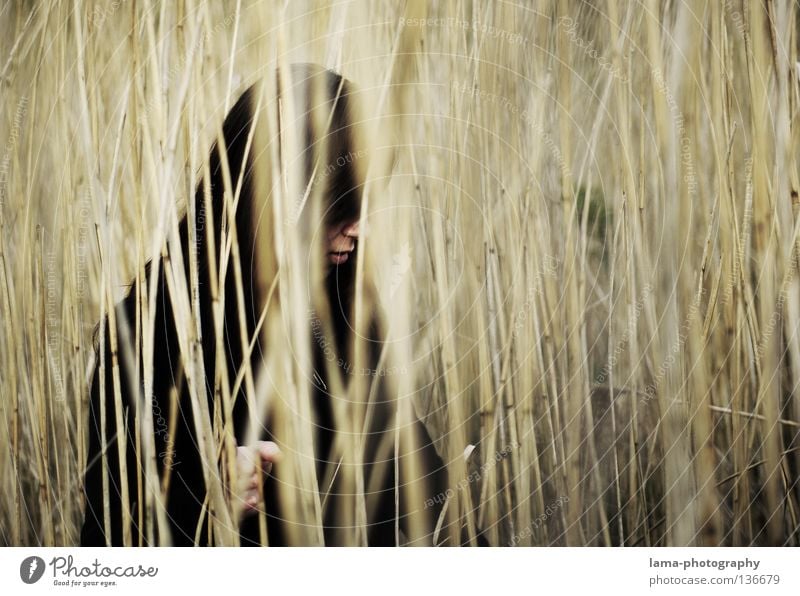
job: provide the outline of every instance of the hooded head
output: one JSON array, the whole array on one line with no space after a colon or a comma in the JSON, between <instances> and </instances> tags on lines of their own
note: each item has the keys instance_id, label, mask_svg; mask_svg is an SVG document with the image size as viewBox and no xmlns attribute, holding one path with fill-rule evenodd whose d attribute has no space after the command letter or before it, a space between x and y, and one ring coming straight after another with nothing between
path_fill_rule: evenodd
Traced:
<instances>
[{"instance_id":1,"label":"hooded head","mask_svg":"<svg viewBox=\"0 0 800 596\"><path fill-rule=\"evenodd\" d=\"M297 209L299 218L321 223L319 233L325 261L329 266L340 266L352 259L360 232L359 224L362 194L366 172L368 152L362 147L363 133L360 127L358 99L352 83L338 74L314 64L295 64L290 67L290 84L293 88L295 130L300 141L299 161L302 173L301 197ZM283 97L282 85L288 83L278 75L278 96Z\"/></svg>"},{"instance_id":2,"label":"hooded head","mask_svg":"<svg viewBox=\"0 0 800 596\"><path fill-rule=\"evenodd\" d=\"M224 149L217 143L212 150L210 160L210 193L205 193L202 183L197 196L197 230L203 230L204 204L211 206L215 224L215 254L219 251L222 229L229 220L226 205L234 205L248 330L255 328L264 299L268 295L277 271L276 250L281 250L273 232L277 228L296 233L309 257L307 264L310 289L319 279L323 283L338 342L344 340L352 326L349 322L352 304L359 234L363 235L365 221L358 225L368 168L374 190L379 190L392 166L393 152L373 149L366 137L365 123L376 127L376 120L365 118L363 94L349 81L338 74L314 64L294 64L283 71L278 70L274 79L249 87L230 110L223 124ZM281 221L273 220L276 180L283 192ZM227 159L231 194L239 198L234 202L224 200L225 179L222 155ZM226 278L226 296L236 297L235 275L230 271ZM226 300L227 319L237 321L236 300ZM315 301L320 294L312 291L311 296Z\"/></svg>"},{"instance_id":3,"label":"hooded head","mask_svg":"<svg viewBox=\"0 0 800 596\"><path fill-rule=\"evenodd\" d=\"M286 222L301 225L309 241L316 236L329 269L351 261L357 242L363 190L371 155L366 146L360 110L360 101L352 83L340 75L315 64L291 64L287 73L276 71L274 96L278 99L275 122L277 133L268 133L264 146L276 143L277 155L268 148L261 152L252 149L258 144L252 131L259 102L259 84L248 88L231 109L223 125L223 135L232 189L236 189L242 171L243 175L236 214L240 246L255 247L256 237L264 234L258 230L267 202L255 201L258 195L268 196L269 192L255 192L264 179L257 181L254 172L275 171L274 164L262 158L278 156L278 166L290 181ZM210 178L215 214L219 222L225 221L224 203L222 199L223 173L220 147L216 144L211 156ZM258 116L259 123L268 119L263 110ZM202 189L198 189L198 204L202 205ZM246 155L247 165L241 168ZM283 101L291 96L292 102Z\"/></svg>"}]
</instances>

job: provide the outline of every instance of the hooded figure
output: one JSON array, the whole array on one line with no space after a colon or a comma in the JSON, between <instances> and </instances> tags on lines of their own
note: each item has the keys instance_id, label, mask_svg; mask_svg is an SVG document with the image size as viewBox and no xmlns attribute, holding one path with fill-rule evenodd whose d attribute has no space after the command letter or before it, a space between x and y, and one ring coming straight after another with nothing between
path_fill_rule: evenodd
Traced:
<instances>
[{"instance_id":1,"label":"hooded figure","mask_svg":"<svg viewBox=\"0 0 800 596\"><path fill-rule=\"evenodd\" d=\"M91 387L89 414L89 444L84 483L86 506L80 545L89 546L149 544L148 535L155 535L155 545L168 539L157 532L148 505L163 491L172 545L211 545L218 543L208 530L209 502L191 398L164 267L181 262L166 253L157 271L152 400L154 441L160 487L148 487L142 470L147 466L139 455L144 439L136 426L138 395L143 395L143 363L131 333L118 332L116 353L111 349L109 320L105 320L104 367L97 365ZM226 117L223 127L224 148L215 143L209 157L211 218L205 209L204 182L199 183L195 196L195 218L199 313L205 377L209 413L219 412L221 399L216 389L220 378L227 378L231 385L248 357L255 372L262 356L256 330L264 298L256 296L253 266L257 261L257 228L258 212L251 133L258 93L253 86L242 95ZM353 346L352 318L358 229L363 178L355 162L350 83L337 74L313 65L292 65L292 81L313 81L322 91L330 116L326 135L328 163L337 165L324 171L321 216L327 237L323 239L327 267L323 279L333 337L323 341L309 329L314 370L310 372L317 479L321 492L324 488L323 525L325 545L352 544L353 529L336 518L351 488L339 484L331 469L335 462L336 431L326 366L329 350L334 349L340 362L347 362ZM396 523L409 544L431 545L442 505L426 506L447 491L446 469L423 425L415 417L399 447L400 458L414 457L414 465L394 461L394 408L378 391L377 406L370 420L363 460L366 501L366 536L368 545L397 545ZM242 273L244 334L243 338L232 259L228 261L223 311L224 358L218 360L214 324L215 298L210 290L217 277L210 254L216 253L229 218L223 194L225 170L220 153L225 150L231 189L242 184L234 216ZM280 464L278 460L263 486L269 545L287 545L294 535L288 517L278 491ZM243 388L231 397L234 434L238 445L243 444L251 412ZM118 329L136 329L138 292L134 289L115 309ZM246 515L237 527L241 545L260 545L259 515ZM303 169L307 182L311 177L315 142L319 141L309 115L304 134ZM127 496L122 489L117 430L119 422L126 432ZM179 228L186 279L190 279L189 262L190 232L186 215ZM379 342L373 342L367 358L370 370L378 370ZM260 439L277 441L266 422ZM213 225L213 251L209 251L207 225ZM340 376L345 389L353 375L347 371ZM413 499L405 497L405 488L414 486L417 491ZM301 218L313 212L307 204L300 209ZM145 276L150 280L154 263L148 262ZM241 348L252 343L257 346L249 355ZM415 469L414 478L407 477L407 469ZM416 515L414 524L407 523L410 514Z\"/></svg>"}]
</instances>

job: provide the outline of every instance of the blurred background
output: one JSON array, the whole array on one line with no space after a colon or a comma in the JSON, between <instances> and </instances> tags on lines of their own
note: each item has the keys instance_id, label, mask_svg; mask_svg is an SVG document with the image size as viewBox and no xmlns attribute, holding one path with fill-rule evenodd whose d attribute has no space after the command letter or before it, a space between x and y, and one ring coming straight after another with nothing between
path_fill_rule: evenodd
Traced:
<instances>
[{"instance_id":1,"label":"blurred background","mask_svg":"<svg viewBox=\"0 0 800 596\"><path fill-rule=\"evenodd\" d=\"M443 499L468 528L483 528L491 545L800 545L800 395L800 280L797 275L800 142L798 39L800 12L796 1L578 1L273 1L5 0L0 15L0 394L0 545L76 545L83 511L81 483L86 457L88 383L95 363L92 334L109 302L122 299L141 265L161 251L171 225L185 210L222 119L241 92L285 62L316 62L343 74L365 92L364 119L382 123L366 141L395 150L392 178L370 198L369 258L362 271L379 289L370 306L391 322L393 347L387 361L396 391L427 424L454 483ZM284 396L306 372L287 354L269 364ZM281 316L299 315L283 302Z\"/></svg>"}]
</instances>

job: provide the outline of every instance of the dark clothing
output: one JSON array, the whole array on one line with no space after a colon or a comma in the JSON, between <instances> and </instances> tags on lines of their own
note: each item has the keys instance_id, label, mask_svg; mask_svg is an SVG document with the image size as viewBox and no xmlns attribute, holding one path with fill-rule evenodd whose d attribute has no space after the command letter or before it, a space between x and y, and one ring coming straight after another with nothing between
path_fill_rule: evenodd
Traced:
<instances>
[{"instance_id":1,"label":"dark clothing","mask_svg":"<svg viewBox=\"0 0 800 596\"><path fill-rule=\"evenodd\" d=\"M208 530L208 502L192 407L164 267L167 260L162 257L157 276L152 396L156 465L160 480L169 475L166 507L173 545L212 545ZM101 386L105 386L107 476L110 501L108 542L112 545L123 545L121 484L116 431L117 414L108 327L106 320L105 375L101 380L99 361L92 380L89 411L89 443L85 482L86 512L81 534L81 546L104 546L107 540L103 508L103 468L101 456ZM133 545L147 545L148 527L158 527L147 517L154 508L142 506L148 494L157 495L160 487L145 487L138 445L147 439L136 434L137 402L144 403L143 366L134 349L138 294L135 289L116 307L117 329L125 328L120 319L128 320L130 339L120 332L117 355L122 418L127 435L127 473ZM366 450L365 471L366 483L379 487L370 494L368 543L372 545L395 545L395 486L393 452L385 453L386 435L392 433L393 405L381 400ZM198 298L204 361L206 397L211 418L222 406L222 396L215 393L216 349L206 228L212 220L204 210L204 196L201 182L195 196L197 239L189 239L188 215L180 222L180 234L186 279L189 280L189 245L196 241L200 294ZM249 160L235 217L242 268L247 342L254 332L261 307L250 272L256 256L251 209L254 193ZM315 370L320 381L314 385L312 405L317 423L314 452L321 463L329 457L336 433L319 342L313 342ZM246 91L227 116L223 129L233 188L237 185L251 122L253 89ZM337 350L346 355L349 338L349 293L340 291L352 282L355 257L328 274L328 294ZM232 263L226 277L223 332L228 380L232 384L244 361ZM415 419L412 425L427 497L446 492L447 472L423 424ZM226 220L222 198L223 181L216 143L210 155L211 202L215 251L220 241L220 228ZM287 545L286 520L281 516L274 478L269 476L264 486L270 545ZM243 388L233 399L233 425L237 443L242 445L249 414ZM337 207L340 212L357 213L352 203L355 186L345 178L355 174L346 167L330 182L348 190L342 194L347 205ZM251 516L240 525L241 544L258 544L258 516ZM326 544L339 544L342 540L333 512L323 519ZM416 508L401 497L400 528L405 528L405 511L424 508L425 497ZM423 510L430 533L441 509L437 505ZM263 359L258 343L251 357L254 373ZM267 427L261 439L274 440ZM147 279L152 275L153 262L146 266ZM171 266L177 266L176 255L168 255ZM400 478L400 487L416 480ZM320 477L326 467L319 462L317 472ZM174 420L175 438L168 434ZM334 483L332 503L338 490Z\"/></svg>"}]
</instances>

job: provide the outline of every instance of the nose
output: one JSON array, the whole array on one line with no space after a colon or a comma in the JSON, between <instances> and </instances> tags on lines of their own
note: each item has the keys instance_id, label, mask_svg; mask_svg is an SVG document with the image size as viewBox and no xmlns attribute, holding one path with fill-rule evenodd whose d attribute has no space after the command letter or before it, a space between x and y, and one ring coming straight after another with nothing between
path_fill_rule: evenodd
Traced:
<instances>
[{"instance_id":1,"label":"nose","mask_svg":"<svg viewBox=\"0 0 800 596\"><path fill-rule=\"evenodd\" d=\"M355 221L355 222L348 225L342 230L343 235L350 238L354 238L354 239L359 237L359 221Z\"/></svg>"}]
</instances>

